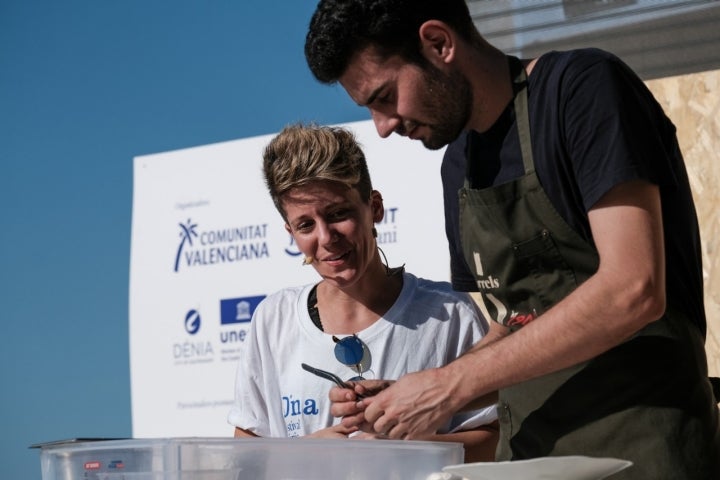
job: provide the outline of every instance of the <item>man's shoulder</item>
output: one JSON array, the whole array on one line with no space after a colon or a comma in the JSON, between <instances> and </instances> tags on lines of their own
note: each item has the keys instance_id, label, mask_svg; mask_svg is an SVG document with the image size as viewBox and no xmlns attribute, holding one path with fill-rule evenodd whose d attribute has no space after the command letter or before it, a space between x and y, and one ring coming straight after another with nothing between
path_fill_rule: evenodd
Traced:
<instances>
[{"instance_id":1,"label":"man's shoulder","mask_svg":"<svg viewBox=\"0 0 720 480\"><path fill-rule=\"evenodd\" d=\"M441 169L441 173L445 173L444 170L450 168L456 168L461 167L463 172L465 167L465 154L467 139L469 132L464 130L456 139L449 143L443 155L443 163Z\"/></svg>"},{"instance_id":2,"label":"man's shoulder","mask_svg":"<svg viewBox=\"0 0 720 480\"><path fill-rule=\"evenodd\" d=\"M535 67L531 76L531 81L543 81L554 78L560 81L565 81L577 75L582 75L593 69L628 69L624 62L613 53L597 48L583 48L563 51L550 51L538 57Z\"/></svg>"},{"instance_id":3,"label":"man's shoulder","mask_svg":"<svg viewBox=\"0 0 720 480\"><path fill-rule=\"evenodd\" d=\"M620 59L614 54L608 51L599 48L589 47L584 48L565 50L553 50L545 53L538 57L538 63L547 63L568 65L581 64L588 62L590 63L602 61L616 61Z\"/></svg>"}]
</instances>

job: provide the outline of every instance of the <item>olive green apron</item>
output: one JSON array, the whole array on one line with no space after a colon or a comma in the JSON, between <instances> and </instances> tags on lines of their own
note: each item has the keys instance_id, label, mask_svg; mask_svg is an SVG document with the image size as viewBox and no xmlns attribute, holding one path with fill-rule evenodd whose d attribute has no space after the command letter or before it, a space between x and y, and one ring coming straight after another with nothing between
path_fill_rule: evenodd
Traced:
<instances>
[{"instance_id":1,"label":"olive green apron","mask_svg":"<svg viewBox=\"0 0 720 480\"><path fill-rule=\"evenodd\" d=\"M501 390L499 396L500 439L496 460L517 460L544 456L581 455L616 457L634 461L634 466L612 478L661 479L718 478L718 414L707 377L703 338L699 330L679 313L669 308L667 313L626 342L590 361ZM482 299L480 307L486 317L509 327L512 332L531 321L542 321L541 315L596 272L599 260L596 248L583 239L557 213L540 185L532 156L528 116L526 74L518 59L510 57L514 78L515 95L514 106L525 175L511 182L484 189L472 189L467 181L459 193L460 213L460 234L467 263L474 272ZM471 143L468 158L473 160ZM596 321L591 317L581 321Z\"/></svg>"}]
</instances>

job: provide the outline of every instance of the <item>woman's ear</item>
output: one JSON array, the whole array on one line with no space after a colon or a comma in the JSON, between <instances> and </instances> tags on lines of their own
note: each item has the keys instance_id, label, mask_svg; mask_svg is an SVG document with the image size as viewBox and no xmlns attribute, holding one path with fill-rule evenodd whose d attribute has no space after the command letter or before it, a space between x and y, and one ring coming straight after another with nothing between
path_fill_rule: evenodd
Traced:
<instances>
[{"instance_id":1,"label":"woman's ear","mask_svg":"<svg viewBox=\"0 0 720 480\"><path fill-rule=\"evenodd\" d=\"M288 233L292 235L292 230L288 223L285 223L285 228Z\"/></svg>"},{"instance_id":2,"label":"woman's ear","mask_svg":"<svg viewBox=\"0 0 720 480\"><path fill-rule=\"evenodd\" d=\"M445 64L450 63L454 60L456 51L456 35L453 29L445 23L438 20L428 20L421 25L419 29L419 36L421 43L421 51L428 60L434 64L441 63Z\"/></svg>"},{"instance_id":3,"label":"woman's ear","mask_svg":"<svg viewBox=\"0 0 720 480\"><path fill-rule=\"evenodd\" d=\"M373 222L376 223L381 221L384 217L384 207L382 195L377 190L373 190L371 194L370 201L372 210Z\"/></svg>"}]
</instances>

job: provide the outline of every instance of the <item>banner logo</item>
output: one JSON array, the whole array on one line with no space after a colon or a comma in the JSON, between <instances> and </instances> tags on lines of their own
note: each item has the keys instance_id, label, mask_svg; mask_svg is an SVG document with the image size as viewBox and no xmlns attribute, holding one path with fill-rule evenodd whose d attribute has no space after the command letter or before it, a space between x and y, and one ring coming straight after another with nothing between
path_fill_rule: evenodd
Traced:
<instances>
[{"instance_id":1,"label":"banner logo","mask_svg":"<svg viewBox=\"0 0 720 480\"><path fill-rule=\"evenodd\" d=\"M200 336L174 343L172 346L174 360L176 365L204 363L212 362L214 358L214 348L211 342L204 339ZM198 334L201 328L202 320L199 311L195 309L191 309L186 314L184 318L183 326L186 333L191 336Z\"/></svg>"},{"instance_id":2,"label":"banner logo","mask_svg":"<svg viewBox=\"0 0 720 480\"><path fill-rule=\"evenodd\" d=\"M191 335L195 335L199 331L201 324L201 318L199 312L195 310L191 310L186 314L184 323L186 332Z\"/></svg>"},{"instance_id":3,"label":"banner logo","mask_svg":"<svg viewBox=\"0 0 720 480\"><path fill-rule=\"evenodd\" d=\"M220 300L221 318L221 325L227 325L250 322L253 314L257 306L265 297L264 295L261 296L246 297L225 299Z\"/></svg>"},{"instance_id":4,"label":"banner logo","mask_svg":"<svg viewBox=\"0 0 720 480\"><path fill-rule=\"evenodd\" d=\"M198 224L189 219L184 223L180 223L180 241L176 254L174 265L174 271L178 273L181 267L186 268L205 266L265 258L270 256L266 240L267 236L267 224L252 224L239 227L234 226L208 230L198 231Z\"/></svg>"},{"instance_id":5,"label":"banner logo","mask_svg":"<svg viewBox=\"0 0 720 480\"><path fill-rule=\"evenodd\" d=\"M257 307L266 295L244 297L225 299L220 299L220 305L221 315L220 322L222 329L220 332L221 352L221 357L222 361L237 362L240 357L240 345L245 341L252 317Z\"/></svg>"},{"instance_id":6,"label":"banner logo","mask_svg":"<svg viewBox=\"0 0 720 480\"><path fill-rule=\"evenodd\" d=\"M174 270L176 272L178 271L181 255L186 242L192 247L192 238L198 236L195 230L198 224L193 224L191 220L187 219L187 224L179 224L181 230L180 234L181 240L177 252L175 261Z\"/></svg>"}]
</instances>

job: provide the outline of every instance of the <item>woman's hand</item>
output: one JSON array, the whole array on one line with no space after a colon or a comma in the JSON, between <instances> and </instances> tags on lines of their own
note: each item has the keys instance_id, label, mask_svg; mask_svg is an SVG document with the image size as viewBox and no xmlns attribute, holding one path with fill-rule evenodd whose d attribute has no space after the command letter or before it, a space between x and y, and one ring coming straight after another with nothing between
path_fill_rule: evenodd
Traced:
<instances>
[{"instance_id":1,"label":"woman's hand","mask_svg":"<svg viewBox=\"0 0 720 480\"><path fill-rule=\"evenodd\" d=\"M354 427L349 428L341 424L338 424L312 433L303 437L304 438L347 438L349 435L358 431L358 428Z\"/></svg>"},{"instance_id":2,"label":"woman's hand","mask_svg":"<svg viewBox=\"0 0 720 480\"><path fill-rule=\"evenodd\" d=\"M377 433L372 430L372 426L366 423L364 415L365 403L360 401L359 395L366 398L368 403L370 398L391 385L394 381L380 380L363 380L346 382L353 388L347 388L333 387L329 393L329 398L331 402L331 412L334 417L342 417L342 425L348 428L354 428L371 433Z\"/></svg>"}]
</instances>

